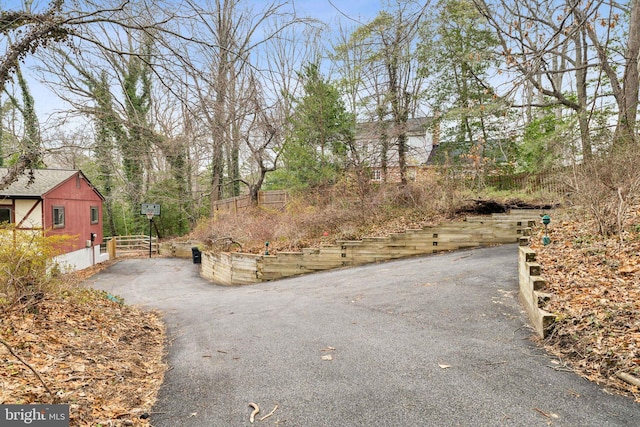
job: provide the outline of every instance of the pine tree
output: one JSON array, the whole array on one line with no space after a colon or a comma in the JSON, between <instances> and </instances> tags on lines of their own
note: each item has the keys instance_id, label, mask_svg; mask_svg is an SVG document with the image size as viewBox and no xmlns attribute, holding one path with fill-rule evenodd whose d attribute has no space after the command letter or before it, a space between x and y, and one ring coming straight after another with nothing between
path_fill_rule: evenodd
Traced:
<instances>
[{"instance_id":1,"label":"pine tree","mask_svg":"<svg viewBox=\"0 0 640 427\"><path fill-rule=\"evenodd\" d=\"M285 170L280 172L281 178L286 182L288 187L297 188L327 184L335 180L339 171L345 170L347 149L354 137L353 124L354 120L352 114L347 112L338 90L323 78L316 64L308 64L300 75L303 82L304 95L295 102L292 123L292 130L285 144L282 155Z\"/></svg>"}]
</instances>

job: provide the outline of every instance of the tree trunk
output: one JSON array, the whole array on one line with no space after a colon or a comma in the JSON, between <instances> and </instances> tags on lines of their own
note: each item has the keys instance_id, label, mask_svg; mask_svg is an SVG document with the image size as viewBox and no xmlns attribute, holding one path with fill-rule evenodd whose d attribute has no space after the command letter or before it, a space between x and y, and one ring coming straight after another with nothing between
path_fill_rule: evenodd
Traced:
<instances>
[{"instance_id":1,"label":"tree trunk","mask_svg":"<svg viewBox=\"0 0 640 427\"><path fill-rule=\"evenodd\" d=\"M107 212L108 221L108 225L109 231L111 236L115 236L118 234L116 229L112 202L110 198L106 198L105 203L105 209Z\"/></svg>"},{"instance_id":2,"label":"tree trunk","mask_svg":"<svg viewBox=\"0 0 640 427\"><path fill-rule=\"evenodd\" d=\"M580 108L576 111L578 118L579 127L581 138L581 144L583 160L589 160L592 156L592 150L589 129L589 123L587 115L587 102L588 98L587 91L587 71L588 53L586 39L586 32L583 28L582 31L576 31L574 39L575 45L575 58L576 78L577 100Z\"/></svg>"},{"instance_id":3,"label":"tree trunk","mask_svg":"<svg viewBox=\"0 0 640 427\"><path fill-rule=\"evenodd\" d=\"M640 0L630 0L631 8L627 49L625 56L625 71L623 79L622 97L616 130L615 141L633 143L637 142L636 129L639 89L639 74L640 36Z\"/></svg>"}]
</instances>

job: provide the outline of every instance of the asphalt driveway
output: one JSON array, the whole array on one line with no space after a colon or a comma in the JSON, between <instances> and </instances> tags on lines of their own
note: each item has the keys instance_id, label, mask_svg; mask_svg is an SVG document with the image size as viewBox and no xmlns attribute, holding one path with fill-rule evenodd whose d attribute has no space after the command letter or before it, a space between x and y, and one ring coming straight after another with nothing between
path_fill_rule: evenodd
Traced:
<instances>
[{"instance_id":1,"label":"asphalt driveway","mask_svg":"<svg viewBox=\"0 0 640 427\"><path fill-rule=\"evenodd\" d=\"M169 367L151 420L154 427L222 427L249 426L250 402L259 404L261 411L252 425L298 427L394 426L640 426L640 405L627 398L616 396L566 370L561 362L543 352L530 340L531 334L517 299L517 246L504 246L453 252L314 274L245 287L221 287L198 277L198 267L189 260L163 258L123 260L90 279L93 286L123 296L126 302L163 310L171 341L168 351ZM267 420L259 421L277 405L277 409Z\"/></svg>"}]
</instances>

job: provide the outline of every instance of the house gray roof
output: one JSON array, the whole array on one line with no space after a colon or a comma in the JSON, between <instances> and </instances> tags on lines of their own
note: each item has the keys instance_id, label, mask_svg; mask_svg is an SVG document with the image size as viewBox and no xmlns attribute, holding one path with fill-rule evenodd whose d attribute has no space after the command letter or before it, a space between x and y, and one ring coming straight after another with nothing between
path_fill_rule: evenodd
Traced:
<instances>
[{"instance_id":1,"label":"house gray roof","mask_svg":"<svg viewBox=\"0 0 640 427\"><path fill-rule=\"evenodd\" d=\"M33 182L29 184L31 172L27 171L8 187L0 191L0 196L11 197L39 197L50 191L63 182L74 176L79 171L75 170L37 169L33 169ZM4 176L8 173L8 168L0 168L0 176Z\"/></svg>"},{"instance_id":2,"label":"house gray roof","mask_svg":"<svg viewBox=\"0 0 640 427\"><path fill-rule=\"evenodd\" d=\"M402 129L395 129L395 125L392 121L388 120L383 122L378 121L366 122L361 122L356 124L356 139L378 139L382 130L383 126L387 127L388 134L392 137ZM427 128L434 120L430 117L420 117L418 118L409 118L404 126L404 130L407 135L425 135Z\"/></svg>"}]
</instances>

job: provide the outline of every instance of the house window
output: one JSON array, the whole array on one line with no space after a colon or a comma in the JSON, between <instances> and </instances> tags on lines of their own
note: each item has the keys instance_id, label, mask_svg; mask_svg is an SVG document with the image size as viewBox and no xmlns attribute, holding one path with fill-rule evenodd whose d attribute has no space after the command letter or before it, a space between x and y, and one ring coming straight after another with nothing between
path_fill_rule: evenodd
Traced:
<instances>
[{"instance_id":1,"label":"house window","mask_svg":"<svg viewBox=\"0 0 640 427\"><path fill-rule=\"evenodd\" d=\"M380 181L382 179L381 175L381 171L377 169L375 169L374 171L373 169L373 174L372 179L376 181Z\"/></svg>"},{"instance_id":2,"label":"house window","mask_svg":"<svg viewBox=\"0 0 640 427\"><path fill-rule=\"evenodd\" d=\"M91 206L90 209L90 218L91 224L98 224L99 222L99 210L98 206Z\"/></svg>"},{"instance_id":3,"label":"house window","mask_svg":"<svg viewBox=\"0 0 640 427\"><path fill-rule=\"evenodd\" d=\"M12 221L11 213L11 209L6 207L0 207L0 223L11 223Z\"/></svg>"},{"instance_id":4,"label":"house window","mask_svg":"<svg viewBox=\"0 0 640 427\"><path fill-rule=\"evenodd\" d=\"M53 228L64 228L65 224L65 222L64 207L60 206L54 206L53 209Z\"/></svg>"}]
</instances>

